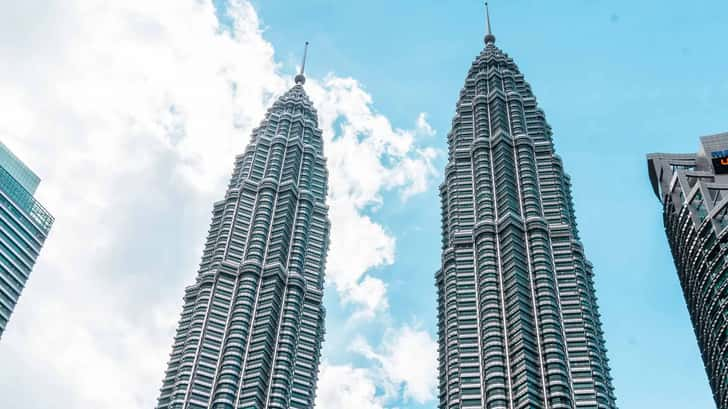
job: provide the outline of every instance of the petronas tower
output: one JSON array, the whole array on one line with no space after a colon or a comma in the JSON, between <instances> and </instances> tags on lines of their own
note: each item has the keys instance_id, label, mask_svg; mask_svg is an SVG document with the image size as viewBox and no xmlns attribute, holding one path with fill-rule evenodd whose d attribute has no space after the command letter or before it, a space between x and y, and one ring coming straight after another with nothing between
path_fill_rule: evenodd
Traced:
<instances>
[{"instance_id":1,"label":"petronas tower","mask_svg":"<svg viewBox=\"0 0 728 409\"><path fill-rule=\"evenodd\" d=\"M594 288L592 267L585 257L576 224L569 178L564 172L561 158L555 153L551 131L530 87L512 59L497 47L489 23L485 48L472 64L460 95L448 140L449 160L440 190L442 213L442 265L436 276L438 298L439 350L439 408L540 409L615 409L616 405Z\"/></svg>"},{"instance_id":2,"label":"petronas tower","mask_svg":"<svg viewBox=\"0 0 728 409\"><path fill-rule=\"evenodd\" d=\"M224 199L214 204L213 217L196 282L185 290L184 303L157 409L208 409L313 408L323 332L324 309L322 305L323 279L329 232L328 209L325 203L327 192L327 177L321 132L318 128L317 113L303 88L305 81L302 69L295 86L273 104L262 123L254 132L246 151L236 158L231 179Z\"/></svg>"}]
</instances>

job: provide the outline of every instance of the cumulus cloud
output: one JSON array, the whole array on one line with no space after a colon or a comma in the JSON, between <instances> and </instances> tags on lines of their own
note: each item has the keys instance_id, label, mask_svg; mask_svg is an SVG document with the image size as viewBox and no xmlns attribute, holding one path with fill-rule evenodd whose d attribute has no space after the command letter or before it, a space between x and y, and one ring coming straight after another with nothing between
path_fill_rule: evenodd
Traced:
<instances>
[{"instance_id":1,"label":"cumulus cloud","mask_svg":"<svg viewBox=\"0 0 728 409\"><path fill-rule=\"evenodd\" d=\"M252 127L258 124L273 99L291 85L290 77L282 75L271 45L263 38L258 17L249 1L229 1L225 26L221 26L212 2L191 0L127 0L119 3L99 0L43 0L13 4L9 13L0 13L0 25L9 35L0 36L0 138L43 177L38 196L56 217L56 223L0 344L0 393L6 406L36 409L60 406L118 409L153 408L179 312L184 286L192 282L206 233L212 201L220 198L232 165L233 155L243 151ZM330 76L306 85L320 112L331 176L330 202L333 227L327 280L361 316L372 317L388 308L385 279L372 276L369 270L394 263L396 241L392 235L371 214L383 203L383 192L395 191L404 199L427 189L432 178L434 150L419 145L417 138L432 131L422 114L409 130L398 129L374 109L372 98L355 79ZM374 387L371 409L382 407L375 388L382 379L367 369L330 365L322 377L321 390L326 391L336 379L349 379L351 396L367 396ZM423 394L415 385L403 392L416 399Z\"/></svg>"},{"instance_id":2,"label":"cumulus cloud","mask_svg":"<svg viewBox=\"0 0 728 409\"><path fill-rule=\"evenodd\" d=\"M377 363L376 368L382 379L382 383L387 389L389 396L399 397L401 391L405 399L411 399L418 403L424 403L434 399L437 385L437 345L426 331L420 330L406 325L397 329L390 329L386 334L382 345L376 350L366 341L362 338L357 339L351 349Z\"/></svg>"},{"instance_id":3,"label":"cumulus cloud","mask_svg":"<svg viewBox=\"0 0 728 409\"><path fill-rule=\"evenodd\" d=\"M379 346L375 348L368 341L361 337L354 340L349 348L366 359L366 365L355 367L351 364L341 365L333 365L328 362L322 364L316 405L318 409L343 408L362 409L392 407L410 403L424 404L435 399L437 386L437 345L427 332L416 327L406 325L399 328L389 328Z\"/></svg>"},{"instance_id":4,"label":"cumulus cloud","mask_svg":"<svg viewBox=\"0 0 728 409\"><path fill-rule=\"evenodd\" d=\"M426 136L433 136L437 133L432 126L431 126L427 120L427 114L423 112L419 114L418 118L416 123L418 132Z\"/></svg>"},{"instance_id":5,"label":"cumulus cloud","mask_svg":"<svg viewBox=\"0 0 728 409\"><path fill-rule=\"evenodd\" d=\"M432 129L422 114L418 117L414 129L401 129L393 127L388 118L374 110L372 98L357 81L351 78L328 76L321 84L323 88L315 87L310 91L319 108L320 124L328 138L326 148L332 172L330 176L331 195L333 199L346 198L358 209L382 204L382 192L395 189L406 190L413 194L423 192L436 172L431 163L438 153L432 148L420 148L416 142L416 137L422 126Z\"/></svg>"},{"instance_id":6,"label":"cumulus cloud","mask_svg":"<svg viewBox=\"0 0 728 409\"><path fill-rule=\"evenodd\" d=\"M317 409L383 409L383 398L377 395L376 381L369 370L360 368L355 368L350 365L334 365L324 362L321 366L316 406Z\"/></svg>"},{"instance_id":7,"label":"cumulus cloud","mask_svg":"<svg viewBox=\"0 0 728 409\"><path fill-rule=\"evenodd\" d=\"M326 276L342 295L344 302L360 305L355 317L372 318L379 312L387 310L386 285L383 280L367 274L370 269L390 265L394 262L396 240L366 214L367 210L376 210L383 202L382 194L387 191L398 190L403 200L426 190L436 172L432 163L438 153L432 148L418 146L415 139L419 132L433 132L423 113L419 115L413 129L399 129L394 127L387 117L376 112L371 97L356 80L329 75L322 82L310 84L309 91L317 106L320 118L320 126L324 132L326 153L328 158L332 229L331 234L331 248Z\"/></svg>"},{"instance_id":8,"label":"cumulus cloud","mask_svg":"<svg viewBox=\"0 0 728 409\"><path fill-rule=\"evenodd\" d=\"M235 153L243 150L249 131L261 118L272 96L286 89L286 80L278 74L272 47L261 37L256 12L245 2L231 8L235 16L232 30L220 30L212 3L192 1L144 1L106 2L89 0L45 1L48 10L59 12L59 21L45 15L46 7L20 2L14 16L3 13L0 22L15 27L14 35L0 37L0 52L13 57L0 67L0 110L12 114L0 117L0 138L43 177L39 197L56 217L56 223L0 345L0 393L8 407L47 408L62 402L67 407L124 408L152 407L162 375L185 284L191 283L207 226L211 203L220 196ZM63 392L58 395L39 393L18 394L12 391L28 389L41 377Z\"/></svg>"}]
</instances>

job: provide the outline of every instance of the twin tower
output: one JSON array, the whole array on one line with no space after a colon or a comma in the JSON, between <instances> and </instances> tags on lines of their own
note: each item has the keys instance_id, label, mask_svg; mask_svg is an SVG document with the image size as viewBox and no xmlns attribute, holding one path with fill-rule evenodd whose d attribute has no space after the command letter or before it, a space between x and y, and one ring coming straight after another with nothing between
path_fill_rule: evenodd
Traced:
<instances>
[{"instance_id":1,"label":"twin tower","mask_svg":"<svg viewBox=\"0 0 728 409\"><path fill-rule=\"evenodd\" d=\"M569 179L554 148L551 131L531 89L513 60L497 47L489 25L484 48L469 69L448 137L448 161L440 191L442 214L442 260L436 276L438 307L439 368L439 409L616 409L615 400L594 288L592 267L585 257L576 226ZM156 409L211 409L313 408L324 329L323 284L329 233L326 165L316 111L304 90L305 76L302 68L294 86L272 105L244 153L237 157L225 197L214 205L213 218L196 282L186 289L183 309Z\"/></svg>"}]
</instances>

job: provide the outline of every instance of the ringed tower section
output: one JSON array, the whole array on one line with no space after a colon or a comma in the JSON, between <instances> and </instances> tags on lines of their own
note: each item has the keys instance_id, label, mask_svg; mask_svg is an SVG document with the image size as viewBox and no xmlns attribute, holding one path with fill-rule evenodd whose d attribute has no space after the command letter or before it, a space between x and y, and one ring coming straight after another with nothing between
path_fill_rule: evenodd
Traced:
<instances>
[{"instance_id":1,"label":"ringed tower section","mask_svg":"<svg viewBox=\"0 0 728 409\"><path fill-rule=\"evenodd\" d=\"M287 408L310 409L314 405L325 313L322 303L325 263L328 249L330 224L326 202L328 177L323 149L322 131L318 127L317 112L305 91L305 56L300 72L295 78L295 85L274 103L253 133L245 152L236 157L232 174L224 198L213 206L212 221L195 282L185 290L183 308L156 409L218 409Z\"/></svg>"},{"instance_id":2,"label":"ringed tower section","mask_svg":"<svg viewBox=\"0 0 728 409\"><path fill-rule=\"evenodd\" d=\"M514 61L497 46L487 12L487 31L484 48L472 63L460 94L448 139L448 162L440 188L442 231L442 265L437 273L439 358L439 408L538 409L617 409L594 287L592 266L585 257L576 223L569 176L564 173L562 160L555 151L551 130L530 86Z\"/></svg>"}]
</instances>

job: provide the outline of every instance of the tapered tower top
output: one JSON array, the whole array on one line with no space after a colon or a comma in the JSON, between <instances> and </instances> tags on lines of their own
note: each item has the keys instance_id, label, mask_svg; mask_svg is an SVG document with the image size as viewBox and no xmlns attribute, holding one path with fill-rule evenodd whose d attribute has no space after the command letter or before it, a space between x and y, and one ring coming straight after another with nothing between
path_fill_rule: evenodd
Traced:
<instances>
[{"instance_id":1,"label":"tapered tower top","mask_svg":"<svg viewBox=\"0 0 728 409\"><path fill-rule=\"evenodd\" d=\"M496 39L496 38L492 33L490 18L489 11L488 2L485 2L486 14L487 30L487 34L485 37L485 41L486 45L489 44L495 43Z\"/></svg>"},{"instance_id":2,"label":"tapered tower top","mask_svg":"<svg viewBox=\"0 0 728 409\"><path fill-rule=\"evenodd\" d=\"M308 40L305 44L303 57L300 72L295 78L295 83L303 85L306 81L305 75L305 68L307 56L307 52L309 44Z\"/></svg>"}]
</instances>

